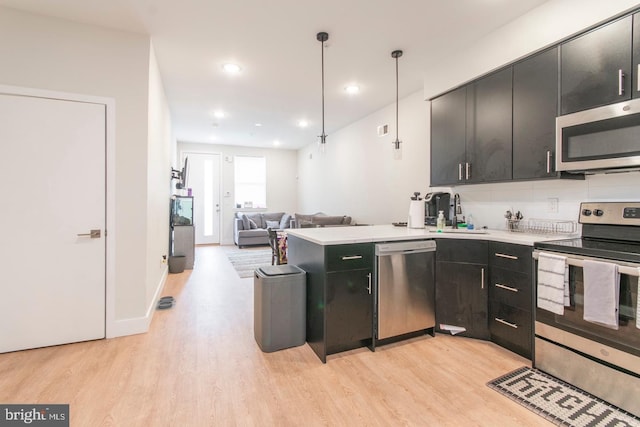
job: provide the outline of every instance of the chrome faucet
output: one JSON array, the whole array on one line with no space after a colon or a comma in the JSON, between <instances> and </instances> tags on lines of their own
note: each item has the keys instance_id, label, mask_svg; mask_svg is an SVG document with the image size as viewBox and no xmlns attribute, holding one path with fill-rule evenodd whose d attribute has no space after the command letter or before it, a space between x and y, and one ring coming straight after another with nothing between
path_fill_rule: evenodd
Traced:
<instances>
[{"instance_id":1,"label":"chrome faucet","mask_svg":"<svg viewBox=\"0 0 640 427\"><path fill-rule=\"evenodd\" d=\"M454 229L458 229L458 214L462 213L460 202L460 197L458 193L457 192L454 196L454 202L453 209L454 213L452 219L452 228Z\"/></svg>"}]
</instances>

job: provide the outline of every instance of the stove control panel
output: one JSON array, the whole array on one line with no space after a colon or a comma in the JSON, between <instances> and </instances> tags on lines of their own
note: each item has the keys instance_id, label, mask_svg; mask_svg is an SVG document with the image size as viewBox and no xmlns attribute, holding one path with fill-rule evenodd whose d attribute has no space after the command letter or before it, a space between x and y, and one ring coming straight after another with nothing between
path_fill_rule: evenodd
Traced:
<instances>
[{"instance_id":1,"label":"stove control panel","mask_svg":"<svg viewBox=\"0 0 640 427\"><path fill-rule=\"evenodd\" d=\"M596 224L619 225L631 225L640 226L640 202L582 202L580 208L579 222L583 224Z\"/></svg>"}]
</instances>

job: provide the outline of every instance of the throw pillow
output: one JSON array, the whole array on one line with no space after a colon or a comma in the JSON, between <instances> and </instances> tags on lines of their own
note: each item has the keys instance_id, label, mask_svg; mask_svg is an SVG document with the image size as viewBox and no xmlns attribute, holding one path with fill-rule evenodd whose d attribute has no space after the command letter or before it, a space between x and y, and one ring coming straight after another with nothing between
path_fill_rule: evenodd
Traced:
<instances>
[{"instance_id":1,"label":"throw pillow","mask_svg":"<svg viewBox=\"0 0 640 427\"><path fill-rule=\"evenodd\" d=\"M281 229L285 229L290 227L290 223L291 217L289 214L284 214L281 219L279 224L279 228Z\"/></svg>"},{"instance_id":2,"label":"throw pillow","mask_svg":"<svg viewBox=\"0 0 640 427\"><path fill-rule=\"evenodd\" d=\"M243 229L248 230L250 229L250 225L249 218L245 215L247 214L243 214L242 213L241 218L243 225Z\"/></svg>"},{"instance_id":3,"label":"throw pillow","mask_svg":"<svg viewBox=\"0 0 640 427\"><path fill-rule=\"evenodd\" d=\"M258 227L256 223L253 219L249 219L250 229L257 229Z\"/></svg>"},{"instance_id":4,"label":"throw pillow","mask_svg":"<svg viewBox=\"0 0 640 427\"><path fill-rule=\"evenodd\" d=\"M266 223L267 228L276 229L278 229L280 226L280 222L276 221L273 221L267 220Z\"/></svg>"}]
</instances>

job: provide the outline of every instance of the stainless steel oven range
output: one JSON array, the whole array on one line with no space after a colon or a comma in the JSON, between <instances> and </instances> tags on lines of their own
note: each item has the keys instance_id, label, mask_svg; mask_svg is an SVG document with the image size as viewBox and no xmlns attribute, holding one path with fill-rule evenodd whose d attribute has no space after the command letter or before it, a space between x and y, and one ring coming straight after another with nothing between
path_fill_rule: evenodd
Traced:
<instances>
[{"instance_id":1,"label":"stainless steel oven range","mask_svg":"<svg viewBox=\"0 0 640 427\"><path fill-rule=\"evenodd\" d=\"M640 321L638 317L638 298L640 258L640 202L598 202L581 204L579 221L582 225L582 238L549 241L536 243L534 247L535 269L536 279L543 275L538 270L540 256L548 258L547 254L565 257L568 268L568 299L564 299L563 315L537 307L535 323L535 341L534 366L539 369L587 391L640 417ZM619 304L613 315L617 325L604 325L585 320L585 268L589 265L589 311L602 302L592 297L600 286L611 286L607 280L595 280L590 261L598 261L615 272L616 267L619 275ZM538 294L544 292L538 287Z\"/></svg>"}]
</instances>

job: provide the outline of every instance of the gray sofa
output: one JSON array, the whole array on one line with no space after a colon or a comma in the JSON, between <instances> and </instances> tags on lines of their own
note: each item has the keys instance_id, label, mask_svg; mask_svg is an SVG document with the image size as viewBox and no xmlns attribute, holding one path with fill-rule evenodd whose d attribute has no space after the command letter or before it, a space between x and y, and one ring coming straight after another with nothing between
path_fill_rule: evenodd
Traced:
<instances>
[{"instance_id":1,"label":"gray sofa","mask_svg":"<svg viewBox=\"0 0 640 427\"><path fill-rule=\"evenodd\" d=\"M234 243L239 247L254 245L269 245L269 239L268 228L277 229L285 229L290 227L291 216L283 212L270 213L266 212L237 212L234 221Z\"/></svg>"},{"instance_id":2,"label":"gray sofa","mask_svg":"<svg viewBox=\"0 0 640 427\"><path fill-rule=\"evenodd\" d=\"M334 226L342 226L351 225L352 218L349 216L330 216L320 212L313 214L300 214L296 213L291 221L291 228L317 227Z\"/></svg>"}]
</instances>

